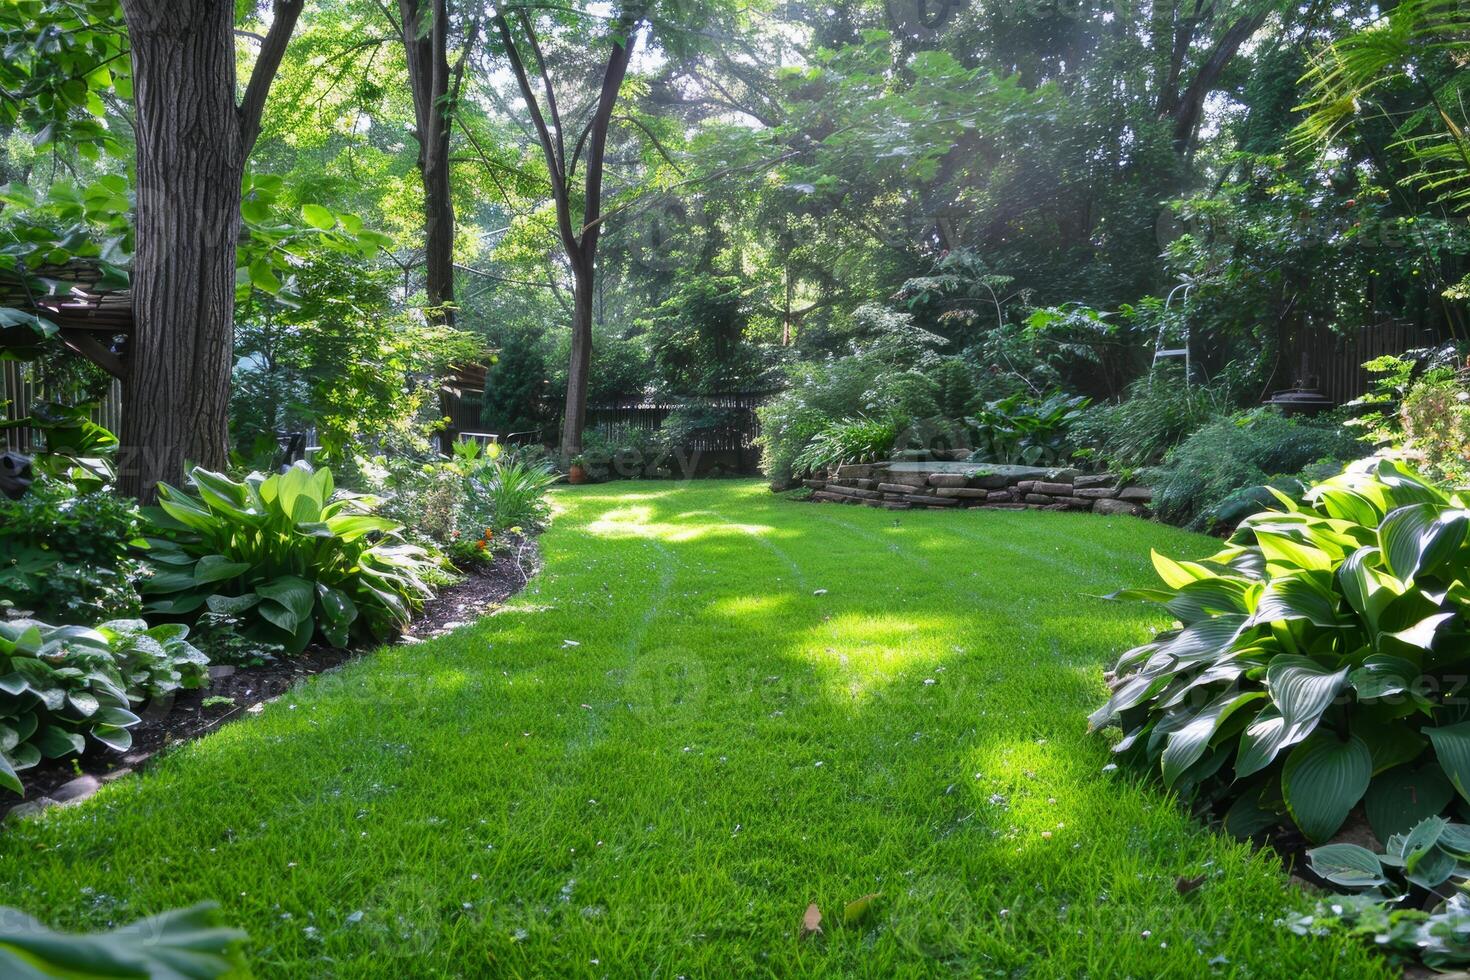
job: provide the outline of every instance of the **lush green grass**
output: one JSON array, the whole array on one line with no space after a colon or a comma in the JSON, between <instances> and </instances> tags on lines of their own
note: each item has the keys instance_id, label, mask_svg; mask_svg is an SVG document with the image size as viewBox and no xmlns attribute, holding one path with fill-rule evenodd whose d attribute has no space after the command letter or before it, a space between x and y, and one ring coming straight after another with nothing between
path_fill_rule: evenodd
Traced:
<instances>
[{"instance_id":1,"label":"lush green grass","mask_svg":"<svg viewBox=\"0 0 1470 980\"><path fill-rule=\"evenodd\" d=\"M249 956L261 975L659 976L806 975L1203 976L1328 976L1386 975L1366 951L1338 940L1297 938L1273 921L1303 904L1274 860L1200 828L1157 789L1103 769L1107 746L1085 734L1085 714L1103 697L1102 665L1162 622L1148 612L1087 597L1148 579L1148 547L1199 554L1210 541L1130 519L1044 513L900 513L788 502L746 483L622 484L561 492L544 575L506 611L436 642L392 648L314 682L255 717L174 752L142 776L114 783L88 804L0 834L0 900L68 926L98 925L212 897L253 936ZM880 911L861 927L833 926L846 902L881 891ZM797 924L811 901L827 914L826 936L800 941ZM1206 884L1181 897L1176 878L1202 874Z\"/></svg>"}]
</instances>

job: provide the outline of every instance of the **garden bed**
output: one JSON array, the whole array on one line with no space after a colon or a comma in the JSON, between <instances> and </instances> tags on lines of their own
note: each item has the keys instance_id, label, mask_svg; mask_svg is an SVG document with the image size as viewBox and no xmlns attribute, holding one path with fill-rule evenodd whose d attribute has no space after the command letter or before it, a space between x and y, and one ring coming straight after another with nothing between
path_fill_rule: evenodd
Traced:
<instances>
[{"instance_id":1,"label":"garden bed","mask_svg":"<svg viewBox=\"0 0 1470 980\"><path fill-rule=\"evenodd\" d=\"M131 729L133 746L125 753L94 749L81 757L52 760L25 772L26 797L0 799L0 821L34 814L53 806L77 802L90 796L102 784L128 775L163 749L207 734L225 723L253 714L306 678L332 670L379 646L366 643L342 649L316 643L299 655L251 667L212 666L210 686L200 689L179 691L172 696L138 709L143 722ZM509 547L497 551L492 565L467 569L465 580L447 588L427 603L409 632L399 638L399 643L413 643L451 631L475 620L522 589L541 566L536 539L508 534Z\"/></svg>"}]
</instances>

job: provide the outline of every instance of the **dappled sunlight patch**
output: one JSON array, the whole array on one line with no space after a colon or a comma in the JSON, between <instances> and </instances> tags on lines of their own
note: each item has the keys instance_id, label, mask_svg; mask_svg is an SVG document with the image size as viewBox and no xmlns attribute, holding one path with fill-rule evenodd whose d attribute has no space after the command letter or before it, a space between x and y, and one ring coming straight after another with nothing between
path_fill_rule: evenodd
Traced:
<instances>
[{"instance_id":1,"label":"dappled sunlight patch","mask_svg":"<svg viewBox=\"0 0 1470 980\"><path fill-rule=\"evenodd\" d=\"M906 613L849 613L838 614L808 630L807 639L797 648L799 653L819 670L829 691L846 700L859 700L891 685L911 684L918 690L940 686L946 658L962 654L966 647L952 617Z\"/></svg>"},{"instance_id":2,"label":"dappled sunlight patch","mask_svg":"<svg viewBox=\"0 0 1470 980\"><path fill-rule=\"evenodd\" d=\"M712 600L708 609L713 613L735 619L766 618L782 615L792 604L793 596L789 593L777 593L773 594L734 596Z\"/></svg>"}]
</instances>

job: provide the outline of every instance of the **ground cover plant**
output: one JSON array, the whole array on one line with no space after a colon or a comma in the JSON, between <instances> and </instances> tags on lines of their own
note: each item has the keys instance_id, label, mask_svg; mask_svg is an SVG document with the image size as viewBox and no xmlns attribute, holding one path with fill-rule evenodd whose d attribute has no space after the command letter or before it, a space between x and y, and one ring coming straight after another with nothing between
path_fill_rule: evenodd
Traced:
<instances>
[{"instance_id":1,"label":"ground cover plant","mask_svg":"<svg viewBox=\"0 0 1470 980\"><path fill-rule=\"evenodd\" d=\"M87 750L90 740L120 752L132 745L128 729L140 722L132 708L183 687L200 687L205 681L206 657L187 642L188 629L180 624L151 627L139 620L112 621L93 629L77 626L55 626L28 620L0 621L0 786L15 793L25 792L19 774L43 760L69 757Z\"/></svg>"},{"instance_id":2,"label":"ground cover plant","mask_svg":"<svg viewBox=\"0 0 1470 980\"><path fill-rule=\"evenodd\" d=\"M558 491L543 574L501 613L438 640L389 648L288 693L261 714L173 752L138 777L111 783L85 804L7 827L0 837L0 888L11 902L63 929L96 928L213 896L225 921L250 933L247 955L259 975L545 974L832 975L1115 975L1212 974L1389 976L1389 968L1349 937L1298 936L1275 922L1310 913L1312 901L1290 890L1276 858L1202 829L1151 782L1106 771L1108 748L1084 732L1083 715L1104 693L1097 651L1136 642L1167 619L1143 607L1082 597L1135 582L1147 572L1146 548L1174 554L1210 549L1210 540L1134 520L1045 513L904 513L792 503L747 480L687 486L618 483ZM823 913L822 934L799 937L810 904ZM875 893L850 921L844 907Z\"/></svg>"}]
</instances>

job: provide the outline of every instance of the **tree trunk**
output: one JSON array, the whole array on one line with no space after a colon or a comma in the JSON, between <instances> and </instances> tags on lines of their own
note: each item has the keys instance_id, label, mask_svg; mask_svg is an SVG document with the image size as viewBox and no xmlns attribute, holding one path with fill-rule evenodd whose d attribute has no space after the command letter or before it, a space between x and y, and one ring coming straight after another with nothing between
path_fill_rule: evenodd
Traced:
<instances>
[{"instance_id":1,"label":"tree trunk","mask_svg":"<svg viewBox=\"0 0 1470 980\"><path fill-rule=\"evenodd\" d=\"M424 194L426 266L426 299L430 321L452 325L454 296L453 257L455 218L450 187L450 70L447 58L447 5L445 0L399 0L400 22L415 113L415 135L419 145L418 163Z\"/></svg>"},{"instance_id":2,"label":"tree trunk","mask_svg":"<svg viewBox=\"0 0 1470 980\"><path fill-rule=\"evenodd\" d=\"M454 321L454 301L453 247L455 235L455 217L450 185L450 170L448 158L448 132L445 128L442 151L434 155L433 162L422 172L425 201L426 291L429 320L451 326Z\"/></svg>"},{"instance_id":3,"label":"tree trunk","mask_svg":"<svg viewBox=\"0 0 1470 980\"><path fill-rule=\"evenodd\" d=\"M131 45L136 137L136 249L132 279L134 331L130 341L118 470L120 492L151 502L160 480L178 480L186 462L221 470L227 463L236 252L240 228L240 191L245 162L256 139L267 94L301 10L302 0L273 0L271 21L239 107L236 103L235 5L227 0L121 0Z\"/></svg>"},{"instance_id":4,"label":"tree trunk","mask_svg":"<svg viewBox=\"0 0 1470 980\"><path fill-rule=\"evenodd\" d=\"M594 264L590 261L575 270L574 279L573 315L568 375L568 384L562 438L563 463L567 463L582 450L587 408L592 346L592 333L593 293L595 283Z\"/></svg>"},{"instance_id":5,"label":"tree trunk","mask_svg":"<svg viewBox=\"0 0 1470 980\"><path fill-rule=\"evenodd\" d=\"M137 137L137 247L131 282L135 328L130 343L119 461L119 483L122 493L151 500L159 480L177 480L187 462L217 469L226 466L235 278L244 142L235 106L234 4L217 0L179 3L168 0L123 0L132 51Z\"/></svg>"}]
</instances>

